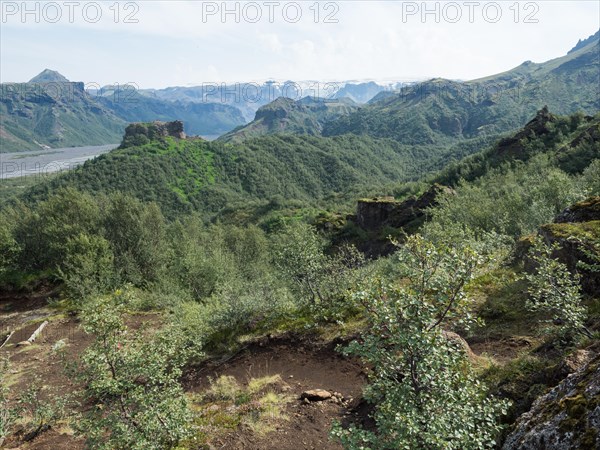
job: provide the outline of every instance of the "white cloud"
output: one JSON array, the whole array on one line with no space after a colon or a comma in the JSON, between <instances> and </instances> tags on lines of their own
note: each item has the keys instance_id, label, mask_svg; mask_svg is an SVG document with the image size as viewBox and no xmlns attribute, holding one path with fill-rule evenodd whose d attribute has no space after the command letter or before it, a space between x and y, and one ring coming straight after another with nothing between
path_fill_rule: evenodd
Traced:
<instances>
[{"instance_id":1,"label":"white cloud","mask_svg":"<svg viewBox=\"0 0 600 450\"><path fill-rule=\"evenodd\" d=\"M274 23L268 22L268 11L262 1L262 20L255 24L244 20L244 2L239 5L239 24L231 13L223 23L221 12L207 16L207 1L138 1L139 9L133 18L138 19L136 24L124 23L125 11L121 10L118 23L112 20L111 2L102 2L103 19L93 25L79 18L73 24L27 23L12 21L2 24L1 63L3 79L28 79L51 62L53 69L72 71L74 79L95 80L136 79L139 85L147 87L199 83L206 79L224 81L273 78L282 79L344 79L440 76L451 78L470 79L506 70L526 60L543 61L562 55L579 40L600 28L600 3L584 1L555 1L535 2L539 7L534 17L539 23L524 23L526 15L534 11L523 2L518 2L519 20L515 24L514 2L501 2L502 18L496 24L486 21L482 11L486 1L481 1L472 23L468 23L468 12L462 1L463 16L459 23L450 23L441 17L414 15L402 17L408 5L421 7L422 2L358 1L338 1L337 23L322 23L330 10L324 11L326 1L320 3L319 22L315 24L313 2L302 2L302 18L296 23L285 22L282 8L275 10ZM212 2L220 8L222 2Z\"/></svg>"}]
</instances>

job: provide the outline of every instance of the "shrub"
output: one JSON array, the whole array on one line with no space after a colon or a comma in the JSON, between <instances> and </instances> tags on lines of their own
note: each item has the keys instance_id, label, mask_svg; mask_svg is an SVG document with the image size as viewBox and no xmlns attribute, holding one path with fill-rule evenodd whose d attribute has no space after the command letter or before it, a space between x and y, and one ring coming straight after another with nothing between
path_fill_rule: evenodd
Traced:
<instances>
[{"instance_id":1,"label":"shrub","mask_svg":"<svg viewBox=\"0 0 600 450\"><path fill-rule=\"evenodd\" d=\"M553 252L559 248L559 244L548 246L541 239L537 238L529 254L536 266L535 272L526 276L530 286L529 290L530 298L527 303L527 307L533 312L542 311L551 317L546 322L550 325L546 330L553 335L556 329L560 330L559 335L563 338L569 340L580 334L592 337L590 331L585 327L584 323L587 316L587 310L582 303L580 289L579 276L571 274L565 264L552 257Z\"/></svg>"},{"instance_id":2,"label":"shrub","mask_svg":"<svg viewBox=\"0 0 600 450\"><path fill-rule=\"evenodd\" d=\"M83 327L86 332L94 337L94 341L82 356L77 372L84 386L83 396L90 405L79 424L79 428L85 435L90 447L102 449L122 448L135 449L169 449L191 434L191 413L179 381L184 363L196 352L189 344L190 340L174 328L168 327L152 333L142 330L134 332L124 324L125 294L118 292L114 296L105 297L87 305L82 312Z\"/></svg>"},{"instance_id":3,"label":"shrub","mask_svg":"<svg viewBox=\"0 0 600 450\"><path fill-rule=\"evenodd\" d=\"M65 292L72 299L79 303L84 299L109 291L115 281L113 262L114 258L108 242L103 237L96 235L90 236L81 234L67 241L66 250L66 257L59 270L61 276L65 283Z\"/></svg>"},{"instance_id":4,"label":"shrub","mask_svg":"<svg viewBox=\"0 0 600 450\"><path fill-rule=\"evenodd\" d=\"M344 430L339 424L334 427L333 436L340 440L345 448L410 449L478 449L495 447L495 434L501 429L497 419L507 406L505 402L490 398L469 367L463 348L456 342L447 338L442 328L451 324L467 329L475 320L469 313L469 303L463 290L480 263L478 255L469 248L444 245L435 246L417 235L409 237L398 253L402 276L401 287L394 286L381 282L374 283L368 291L355 293L355 298L365 309L368 325L360 341L354 341L345 349L344 353L360 356L371 369L365 398L375 406L376 431L371 431L352 426Z\"/></svg>"}]
</instances>

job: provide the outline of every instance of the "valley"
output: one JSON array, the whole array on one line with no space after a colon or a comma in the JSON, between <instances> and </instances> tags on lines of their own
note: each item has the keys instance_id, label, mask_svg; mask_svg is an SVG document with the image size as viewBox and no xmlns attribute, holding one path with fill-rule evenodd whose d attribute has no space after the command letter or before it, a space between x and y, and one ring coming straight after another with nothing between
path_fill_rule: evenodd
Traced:
<instances>
[{"instance_id":1,"label":"valley","mask_svg":"<svg viewBox=\"0 0 600 450\"><path fill-rule=\"evenodd\" d=\"M12 178L19 178L27 176L41 176L52 173L70 170L87 161L112 150L119 145L108 145L85 147L62 148L43 151L30 151L11 153L4 153L0 154L0 179L4 180Z\"/></svg>"},{"instance_id":2,"label":"valley","mask_svg":"<svg viewBox=\"0 0 600 450\"><path fill-rule=\"evenodd\" d=\"M77 56L78 36L105 36L106 48L95 47L98 60L87 58L90 73L49 51L73 74L145 73L145 80L187 80L185 85L145 89L75 82L48 68L27 82L0 84L0 447L4 449L251 450L597 450L600 446L600 33L559 40L594 11L588 4L572 10L574 24L554 10L565 30L553 30L540 21L543 39L534 40L524 21L503 29L506 41L473 32L491 24L403 23L408 30L385 27L403 7L389 2L369 2L370 11L385 12L370 29L362 2L348 2L327 31L290 20L256 29L251 22L191 23L198 4L146 2L122 42L121 23L31 26L29 33L60 30L43 36L53 45L65 35ZM462 59L482 67L497 58L514 66L515 36L547 56L540 62L525 61L510 70L471 80L431 77L387 77L386 66L407 53L417 68L442 67L452 75ZM351 82L285 81L254 76L258 63L262 74L319 73L328 81L333 70ZM371 81L350 67L341 55L353 48L355 59L386 81ZM359 40L355 28L337 39L345 19L366 27ZM204 83L205 77L270 81ZM11 22L8 35L32 44ZM3 44L1 59L16 60ZM127 64L105 63L124 54ZM385 65L368 64L385 54Z\"/></svg>"}]
</instances>

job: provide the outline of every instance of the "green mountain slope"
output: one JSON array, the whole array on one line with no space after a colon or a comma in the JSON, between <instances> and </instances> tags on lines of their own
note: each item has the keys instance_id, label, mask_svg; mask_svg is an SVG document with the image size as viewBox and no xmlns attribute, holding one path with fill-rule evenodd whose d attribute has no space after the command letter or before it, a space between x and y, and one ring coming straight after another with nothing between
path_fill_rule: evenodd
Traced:
<instances>
[{"instance_id":1,"label":"green mountain slope","mask_svg":"<svg viewBox=\"0 0 600 450\"><path fill-rule=\"evenodd\" d=\"M243 143L209 142L198 138L178 139L156 129L161 124L135 124L128 127L128 133L120 148L87 162L81 167L35 187L29 195L33 198L39 198L61 186L71 186L88 192L110 192L118 190L131 194L143 200L157 201L168 215L173 216L180 212L199 211L212 214L220 212L223 208L242 205L250 201L258 202L299 200L315 204L319 199L337 193L353 199L362 192L383 184L397 182L411 177L420 172L428 153L402 146L392 140L379 140L351 135L329 138L312 136L276 135L249 139Z\"/></svg>"},{"instance_id":2,"label":"green mountain slope","mask_svg":"<svg viewBox=\"0 0 600 450\"><path fill-rule=\"evenodd\" d=\"M510 71L489 77L462 83L448 80L436 79L410 86L392 96L388 94L382 96L380 101L374 102L345 117L326 125L323 134L329 136L350 133L392 138L404 143L445 145L463 139L505 132L522 126L545 104L554 112L560 114L569 114L580 110L592 115L600 109L600 47L598 34L578 45L580 46L567 55L541 64L526 62Z\"/></svg>"},{"instance_id":3,"label":"green mountain slope","mask_svg":"<svg viewBox=\"0 0 600 450\"><path fill-rule=\"evenodd\" d=\"M219 138L219 140L239 142L248 138L275 133L319 135L325 124L338 118L349 114L357 109L358 105L352 100L345 98L327 100L308 97L295 101L289 98L281 97L258 109L254 119L251 123L237 128Z\"/></svg>"},{"instance_id":4,"label":"green mountain slope","mask_svg":"<svg viewBox=\"0 0 600 450\"><path fill-rule=\"evenodd\" d=\"M41 82L0 84L0 152L32 150L51 147L56 148L73 146L96 145L118 142L124 130L126 123L109 110L93 101L85 91L83 83L59 81L53 80L63 80L59 76L51 74L46 71L34 79L51 80Z\"/></svg>"},{"instance_id":5,"label":"green mountain slope","mask_svg":"<svg viewBox=\"0 0 600 450\"><path fill-rule=\"evenodd\" d=\"M460 161L445 168L433 181L449 185L456 185L460 179L472 181L486 174L492 169L505 165L515 165L528 161L538 154L545 154L551 158L556 166L566 172L572 174L579 173L584 169L595 159L600 159L600 113L593 117L576 114L569 116L558 116L549 112L547 107L538 112L534 118L515 134L500 140L494 145L489 148L465 158Z\"/></svg>"},{"instance_id":6,"label":"green mountain slope","mask_svg":"<svg viewBox=\"0 0 600 450\"><path fill-rule=\"evenodd\" d=\"M114 143L119 141L128 122L163 120L183 120L187 134L220 135L246 122L239 109L232 106L215 103L196 103L172 102L141 95L137 90L86 92L83 83L69 81L59 73L46 69L27 83L10 83L0 84L0 152L6 152Z\"/></svg>"}]
</instances>

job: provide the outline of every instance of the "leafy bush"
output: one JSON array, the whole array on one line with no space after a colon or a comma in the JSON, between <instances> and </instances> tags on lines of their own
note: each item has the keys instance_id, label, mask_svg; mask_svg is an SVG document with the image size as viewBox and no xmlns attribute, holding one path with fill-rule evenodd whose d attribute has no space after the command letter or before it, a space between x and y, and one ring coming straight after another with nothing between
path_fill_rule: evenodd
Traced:
<instances>
[{"instance_id":1,"label":"leafy bush","mask_svg":"<svg viewBox=\"0 0 600 450\"><path fill-rule=\"evenodd\" d=\"M600 196L600 159L596 159L584 170L581 179L583 187L584 192L586 192L586 196Z\"/></svg>"},{"instance_id":2,"label":"leafy bush","mask_svg":"<svg viewBox=\"0 0 600 450\"><path fill-rule=\"evenodd\" d=\"M325 253L326 242L316 231L313 227L302 223L294 223L285 226L281 232L275 237L275 248L274 253L275 263L282 273L292 286L298 298L307 303L311 309L316 319L333 320L341 320L348 311L347 290L366 275L359 270L365 265L364 256L352 246L341 246L337 253L331 256Z\"/></svg>"},{"instance_id":3,"label":"leafy bush","mask_svg":"<svg viewBox=\"0 0 600 450\"><path fill-rule=\"evenodd\" d=\"M500 428L497 419L507 406L505 402L488 397L485 390L471 371L461 344L447 336L442 328L452 325L467 329L475 320L469 313L469 303L463 289L477 269L480 257L468 247L436 246L417 235L408 238L397 254L402 273L402 280L399 287L382 282L374 283L369 290L355 293L355 298L365 309L368 325L360 341L353 341L343 352L360 356L371 369L364 397L375 406L374 418L377 426L375 432L352 426L344 430L339 424L334 427L333 434L346 448L409 449L471 449L494 448L496 434Z\"/></svg>"},{"instance_id":4,"label":"leafy bush","mask_svg":"<svg viewBox=\"0 0 600 450\"><path fill-rule=\"evenodd\" d=\"M114 286L115 279L114 266L114 257L109 243L101 236L96 235L90 236L81 234L66 242L66 257L58 271L65 283L65 291L68 297L80 303L84 300L108 291Z\"/></svg>"},{"instance_id":5,"label":"leafy bush","mask_svg":"<svg viewBox=\"0 0 600 450\"><path fill-rule=\"evenodd\" d=\"M539 237L530 250L529 254L536 266L535 272L526 276L530 285L529 292L531 297L527 304L528 308L533 312L543 311L551 317L547 321L551 326L547 329L551 334L558 326L560 331L559 335L566 339L572 339L580 334L592 337L590 331L585 327L584 323L587 317L587 309L582 304L580 289L579 277L570 273L566 265L551 256L559 248L558 244L551 246L545 244Z\"/></svg>"},{"instance_id":6,"label":"leafy bush","mask_svg":"<svg viewBox=\"0 0 600 450\"><path fill-rule=\"evenodd\" d=\"M85 307L81 314L84 330L95 339L82 356L76 374L84 386L83 395L90 405L78 425L91 447L102 449L122 448L135 449L170 449L183 439L191 435L190 421L192 416L179 381L182 374L182 367L191 356L197 353L197 348L189 345L191 341L173 328L167 327L152 334L148 331L140 330L134 332L125 325L123 315L126 304L126 294L119 292L112 296L101 298Z\"/></svg>"},{"instance_id":7,"label":"leafy bush","mask_svg":"<svg viewBox=\"0 0 600 450\"><path fill-rule=\"evenodd\" d=\"M471 183L461 182L457 188L457 195L445 197L433 211L433 221L439 223L442 228L449 227L457 223L478 232L491 231L516 238L533 232L541 225L552 221L554 217L566 207L583 198L576 179L555 168L545 156L538 156L528 163L512 169L508 167L491 171L479 179Z\"/></svg>"}]
</instances>

